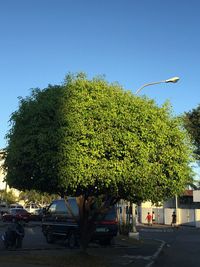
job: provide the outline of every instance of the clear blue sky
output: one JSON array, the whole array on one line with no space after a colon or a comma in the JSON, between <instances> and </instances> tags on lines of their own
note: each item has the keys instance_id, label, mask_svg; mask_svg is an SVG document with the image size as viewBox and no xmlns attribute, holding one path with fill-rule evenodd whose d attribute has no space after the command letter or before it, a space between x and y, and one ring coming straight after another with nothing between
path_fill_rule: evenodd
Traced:
<instances>
[{"instance_id":1,"label":"clear blue sky","mask_svg":"<svg viewBox=\"0 0 200 267\"><path fill-rule=\"evenodd\" d=\"M145 88L141 93L156 100L159 105L169 99L172 104L175 114L179 114L196 107L200 102L200 28L200 0L169 0L165 1L157 0L50 0L1 0L0 5L0 73L1 98L0 107L0 148L5 147L6 143L4 137L9 127L8 121L11 113L18 108L18 96L24 97L30 94L30 88L45 88L49 83L58 84L62 83L66 73L83 71L87 73L89 78L98 75L104 74L109 82L118 81L124 88L134 91L145 83L162 80L178 75L181 79L178 84L161 84Z\"/></svg>"}]
</instances>

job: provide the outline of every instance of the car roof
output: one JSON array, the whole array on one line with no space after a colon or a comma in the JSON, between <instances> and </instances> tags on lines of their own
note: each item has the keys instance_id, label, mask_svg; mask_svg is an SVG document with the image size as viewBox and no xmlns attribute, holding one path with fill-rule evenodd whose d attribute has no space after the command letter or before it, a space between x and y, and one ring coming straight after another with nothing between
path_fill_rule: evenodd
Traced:
<instances>
[{"instance_id":1,"label":"car roof","mask_svg":"<svg viewBox=\"0 0 200 267\"><path fill-rule=\"evenodd\" d=\"M10 204L10 207L14 207L12 208L19 207L24 207L22 205L18 204Z\"/></svg>"},{"instance_id":2,"label":"car roof","mask_svg":"<svg viewBox=\"0 0 200 267\"><path fill-rule=\"evenodd\" d=\"M14 210L19 211L26 210L23 208L10 208L10 211Z\"/></svg>"}]
</instances>

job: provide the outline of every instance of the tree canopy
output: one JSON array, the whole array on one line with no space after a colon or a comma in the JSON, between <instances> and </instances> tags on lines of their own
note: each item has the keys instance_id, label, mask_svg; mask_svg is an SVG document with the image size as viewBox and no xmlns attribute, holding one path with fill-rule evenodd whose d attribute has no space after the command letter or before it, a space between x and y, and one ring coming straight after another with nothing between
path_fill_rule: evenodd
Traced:
<instances>
[{"instance_id":1,"label":"tree canopy","mask_svg":"<svg viewBox=\"0 0 200 267\"><path fill-rule=\"evenodd\" d=\"M195 152L197 156L198 160L199 159L200 153L200 105L198 105L198 106L190 111L185 113L183 117L184 119L184 125L186 129L187 129L189 133L192 138L193 142L195 146Z\"/></svg>"},{"instance_id":2,"label":"tree canopy","mask_svg":"<svg viewBox=\"0 0 200 267\"><path fill-rule=\"evenodd\" d=\"M7 135L8 145L6 150L5 167L7 171L7 181L10 186L23 190L28 189L34 189L44 192L77 196L83 195L87 197L93 196L108 195L116 199L125 199L133 201L144 200L151 200L155 202L165 199L183 191L190 176L191 147L186 133L182 127L179 119L173 117L168 103L159 108L153 100L143 97L137 97L117 84L111 84L100 78L89 80L81 74L75 76L68 75L63 85L49 86L43 90L34 89L29 97L19 99L19 109L11 115L11 129Z\"/></svg>"}]
</instances>

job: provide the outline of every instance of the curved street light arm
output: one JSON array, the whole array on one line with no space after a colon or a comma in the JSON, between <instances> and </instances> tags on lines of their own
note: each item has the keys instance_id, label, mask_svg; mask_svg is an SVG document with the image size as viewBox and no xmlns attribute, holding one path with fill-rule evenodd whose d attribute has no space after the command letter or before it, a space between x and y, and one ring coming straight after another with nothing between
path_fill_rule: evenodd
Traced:
<instances>
[{"instance_id":1,"label":"curved street light arm","mask_svg":"<svg viewBox=\"0 0 200 267\"><path fill-rule=\"evenodd\" d=\"M145 84L137 90L135 94L137 95L143 88L148 86L162 83L175 83L179 81L181 79L178 77L173 77L171 78L166 80L162 80L157 82L153 82Z\"/></svg>"},{"instance_id":2,"label":"curved street light arm","mask_svg":"<svg viewBox=\"0 0 200 267\"><path fill-rule=\"evenodd\" d=\"M148 86L158 84L167 82L164 80L162 81L154 82L145 84L141 87L138 89L137 90L135 94L138 94L143 88Z\"/></svg>"}]
</instances>

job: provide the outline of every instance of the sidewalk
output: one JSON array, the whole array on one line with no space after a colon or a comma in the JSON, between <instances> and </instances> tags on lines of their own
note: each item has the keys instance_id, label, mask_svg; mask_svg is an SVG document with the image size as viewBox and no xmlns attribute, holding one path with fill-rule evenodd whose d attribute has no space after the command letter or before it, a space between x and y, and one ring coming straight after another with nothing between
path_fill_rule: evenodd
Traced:
<instances>
[{"instance_id":1,"label":"sidewalk","mask_svg":"<svg viewBox=\"0 0 200 267\"><path fill-rule=\"evenodd\" d=\"M146 224L139 224L137 225L137 229L140 233L140 231L161 232L169 232L173 231L176 227L172 227L171 225L157 224L150 225ZM179 226L176 228L180 228L183 226Z\"/></svg>"}]
</instances>

